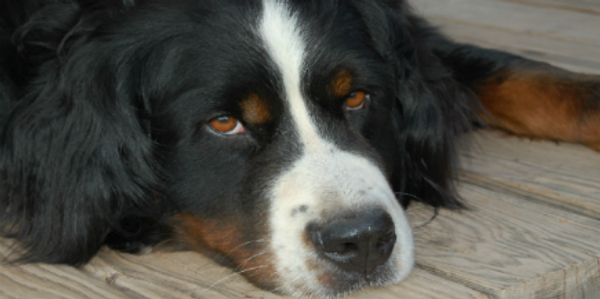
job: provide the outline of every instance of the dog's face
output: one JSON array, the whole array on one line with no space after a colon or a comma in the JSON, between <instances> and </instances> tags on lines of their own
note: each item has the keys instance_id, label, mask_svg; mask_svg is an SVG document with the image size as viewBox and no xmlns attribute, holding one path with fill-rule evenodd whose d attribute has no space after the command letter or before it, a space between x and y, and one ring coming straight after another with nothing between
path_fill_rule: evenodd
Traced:
<instances>
[{"instance_id":1,"label":"dog's face","mask_svg":"<svg viewBox=\"0 0 600 299\"><path fill-rule=\"evenodd\" d=\"M407 29L403 3L376 1L256 1L150 1L109 22L101 23L86 39L69 41L70 51L63 60L58 80L51 70L41 94L57 93L43 105L71 106L71 112L46 130L65 130L70 138L48 142L40 135L39 142L53 151L70 150L83 157L79 165L56 165L65 172L85 171L75 187L53 192L65 203L72 198L98 198L110 203L98 221L80 224L71 237L74 241L86 226L114 228L114 221L137 215L126 210L145 205L139 202L160 198L168 208L164 221L173 228L173 239L201 252L217 253L251 281L264 288L298 296L336 297L366 285L377 286L399 282L408 275L414 264L412 234L402 208L412 196L436 206L455 205L448 184L452 130L444 126L444 109L435 93L448 92L441 84L429 82L421 69L436 62L418 60L434 57L418 49L417 38ZM72 85L73 89L62 93L53 90ZM77 136L98 143L74 142ZM28 115L26 107L14 122ZM94 206L85 211L90 214L99 213ZM43 70L53 69L49 62Z\"/></svg>"},{"instance_id":2,"label":"dog's face","mask_svg":"<svg viewBox=\"0 0 600 299\"><path fill-rule=\"evenodd\" d=\"M364 285L378 285L397 282L407 276L413 265L413 244L409 226L389 181L396 153L387 149L394 147L394 71L361 35L366 33L363 23L340 25L346 19L359 19L347 6L341 5L337 15L316 18L319 8L274 1L266 1L252 7L216 10L210 17L219 19L218 24L207 20L198 25L199 32L176 44L179 55L167 72L171 77L169 94L161 94L152 110L167 112L155 124L154 132L159 144L170 144L165 164L170 176L168 198L178 205L180 213L172 220L180 239L193 248L216 250L232 261L236 269L259 285L289 294L331 296L345 293ZM149 86L150 93L157 94L164 91L163 87ZM376 148L370 140L376 140L381 147Z\"/></svg>"}]
</instances>

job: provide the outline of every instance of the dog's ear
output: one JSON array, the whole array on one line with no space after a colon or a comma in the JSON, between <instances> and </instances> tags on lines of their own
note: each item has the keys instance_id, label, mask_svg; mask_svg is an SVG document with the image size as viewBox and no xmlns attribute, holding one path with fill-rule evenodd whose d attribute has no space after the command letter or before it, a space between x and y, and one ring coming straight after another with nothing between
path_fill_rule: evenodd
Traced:
<instances>
[{"instance_id":1,"label":"dog's ear","mask_svg":"<svg viewBox=\"0 0 600 299\"><path fill-rule=\"evenodd\" d=\"M395 106L393 115L398 153L392 177L392 184L402 203L405 207L413 198L436 207L457 208L463 207L453 185L454 171L457 161L456 149L457 135L470 129L468 104L472 101L456 82L427 45L428 39L435 38L439 35L420 19L412 15L406 1L394 1L357 1L365 23L371 33L374 45L388 64L393 66L395 74Z\"/></svg>"},{"instance_id":2,"label":"dog's ear","mask_svg":"<svg viewBox=\"0 0 600 299\"><path fill-rule=\"evenodd\" d=\"M459 140L459 136L471 130L471 120L475 119L472 108L478 106L476 100L466 88L456 82L451 71L445 67L429 46L432 40L444 38L423 20L406 11L405 27L412 45L409 49L396 46L399 59L396 66L398 83L397 100L399 107L397 116L400 145L404 152L401 169L405 181L406 192L435 207L464 208L454 187L455 179L455 169L458 163L456 152ZM396 43L404 43L401 39Z\"/></svg>"},{"instance_id":3,"label":"dog's ear","mask_svg":"<svg viewBox=\"0 0 600 299\"><path fill-rule=\"evenodd\" d=\"M88 261L103 244L111 232L132 229L122 225L124 219L130 226L138 215L148 215L157 210L151 197L159 184L153 146L146 124L140 117L148 108L137 96L130 63L123 61L122 55L101 43L83 42L84 36L72 40L64 56L45 60L37 70L37 80L29 84L28 93L14 102L14 108L4 120L0 134L0 174L2 193L0 200L0 226L5 234L17 238L25 249L20 261L79 264Z\"/></svg>"}]
</instances>

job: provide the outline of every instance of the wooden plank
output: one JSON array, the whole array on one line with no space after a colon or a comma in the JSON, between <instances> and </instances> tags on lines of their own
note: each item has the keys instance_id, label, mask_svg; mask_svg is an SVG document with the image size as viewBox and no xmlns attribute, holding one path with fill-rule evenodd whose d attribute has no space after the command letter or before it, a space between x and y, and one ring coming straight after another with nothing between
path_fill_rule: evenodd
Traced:
<instances>
[{"instance_id":1,"label":"wooden plank","mask_svg":"<svg viewBox=\"0 0 600 299\"><path fill-rule=\"evenodd\" d=\"M418 266L436 274L497 298L518 298L597 299L600 292L600 252L598 248L600 241L600 221L577 215L555 208L538 204L464 183L459 190L473 210L458 212L442 211L438 217L428 225L414 230L420 246L417 256ZM432 216L424 209L411 214L411 218L425 220Z\"/></svg>"},{"instance_id":2,"label":"wooden plank","mask_svg":"<svg viewBox=\"0 0 600 299\"><path fill-rule=\"evenodd\" d=\"M549 141L530 141L510 136L505 136L501 133L487 130L480 130L466 138L472 140L465 140L469 148L463 151L461 155L463 172L460 178L464 181L491 189L543 202L591 217L600 219L600 154L584 146L566 143L557 144Z\"/></svg>"},{"instance_id":3,"label":"wooden plank","mask_svg":"<svg viewBox=\"0 0 600 299\"><path fill-rule=\"evenodd\" d=\"M600 48L596 45L591 45L575 43L568 41L547 38L519 32L513 32L501 29L478 26L467 25L446 20L442 18L431 17L427 19L433 24L439 27L441 31L457 41L494 49L510 52L535 60L548 62L554 65L568 69L572 71L594 74L600 74Z\"/></svg>"},{"instance_id":4,"label":"wooden plank","mask_svg":"<svg viewBox=\"0 0 600 299\"><path fill-rule=\"evenodd\" d=\"M256 288L244 280L241 275L233 274L228 268L222 267L207 258L192 252L161 252L144 255L133 255L120 253L109 250L103 250L84 268L87 273L116 287L136 298L204 298L208 299L231 298L263 298L267 299L280 298L280 296Z\"/></svg>"},{"instance_id":5,"label":"wooden plank","mask_svg":"<svg viewBox=\"0 0 600 299\"><path fill-rule=\"evenodd\" d=\"M447 280L421 269L417 268L413 272L410 277L399 285L386 288L373 289L369 289L347 297L347 299L482 299L493 298L488 295L469 288L457 283Z\"/></svg>"},{"instance_id":6,"label":"wooden plank","mask_svg":"<svg viewBox=\"0 0 600 299\"><path fill-rule=\"evenodd\" d=\"M466 0L412 0L411 2L416 9L428 17L444 18L462 24L495 28L573 42L587 44L600 45L600 36L597 31L600 26L600 18L596 15L588 14L574 11L558 10L552 8L526 5L515 3L496 1Z\"/></svg>"},{"instance_id":7,"label":"wooden plank","mask_svg":"<svg viewBox=\"0 0 600 299\"><path fill-rule=\"evenodd\" d=\"M539 7L543 7L556 9L561 10L569 10L589 14L600 15L600 4L595 0L502 0L502 1L534 6Z\"/></svg>"},{"instance_id":8,"label":"wooden plank","mask_svg":"<svg viewBox=\"0 0 600 299\"><path fill-rule=\"evenodd\" d=\"M21 299L34 298L81 299L128 298L125 294L109 286L86 275L80 270L73 267L56 265L36 264L13 266L5 264L0 266L0 298ZM5 260L9 254L11 246L13 242L5 239L0 239L0 256Z\"/></svg>"},{"instance_id":9,"label":"wooden plank","mask_svg":"<svg viewBox=\"0 0 600 299\"><path fill-rule=\"evenodd\" d=\"M441 31L458 41L506 51L536 60L549 62L557 66L579 72L595 74L600 73L600 48L596 42L588 42L574 41L566 36L550 36L546 34L539 34L528 28L529 19L525 24L518 23L518 27L523 29L515 30L513 25L503 23L492 25L487 21L488 14L497 14L493 8L485 9L490 1L476 1L476 5L481 6L477 16L465 17L466 12L456 9L452 10L436 9L438 5L465 5L460 0L449 3L442 1L435 3L429 0L414 0L410 2L433 24L439 27ZM573 30L589 29L587 24L575 19L568 21ZM552 15L547 15L545 22L555 21ZM518 10L525 4L514 4L513 9ZM578 2L571 4L582 6L587 3ZM508 19L506 23L514 23L516 20ZM596 25L600 27L600 18L596 18L599 20ZM515 0L526 2L530 0ZM508 3L512 0L503 0ZM482 20L473 21L478 18Z\"/></svg>"},{"instance_id":10,"label":"wooden plank","mask_svg":"<svg viewBox=\"0 0 600 299\"><path fill-rule=\"evenodd\" d=\"M287 298L258 289L249 283L241 276L203 256L192 252L159 252L140 256L120 253L108 250L104 250L84 268L87 273L99 280L108 282L133 298L158 299L181 298L205 298L209 299L228 298L262 298L266 299ZM396 286L385 288L363 290L346 298L352 299L369 298L389 299L396 298L425 299L439 299L488 298L487 295L433 275L420 269L416 269L412 275L404 282Z\"/></svg>"}]
</instances>

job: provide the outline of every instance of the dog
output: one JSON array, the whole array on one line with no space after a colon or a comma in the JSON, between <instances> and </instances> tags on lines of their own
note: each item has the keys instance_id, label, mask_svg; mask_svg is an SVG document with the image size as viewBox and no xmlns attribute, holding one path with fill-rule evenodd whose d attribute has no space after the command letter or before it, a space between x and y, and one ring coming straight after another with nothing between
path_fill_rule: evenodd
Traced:
<instances>
[{"instance_id":1,"label":"dog","mask_svg":"<svg viewBox=\"0 0 600 299\"><path fill-rule=\"evenodd\" d=\"M488 126L520 136L581 143L600 151L600 77L577 74L510 54L453 42L415 14L405 0L34 0L0 1L0 218L3 236L17 239L22 247L16 262L41 262L80 265L89 261L103 245L131 253L156 244L198 251L239 270L250 282L265 289L294 296L338 297L363 287L397 284L409 275L414 263L412 232L403 211L414 199L436 208L464 208L453 186L457 137L477 126Z\"/></svg>"}]
</instances>

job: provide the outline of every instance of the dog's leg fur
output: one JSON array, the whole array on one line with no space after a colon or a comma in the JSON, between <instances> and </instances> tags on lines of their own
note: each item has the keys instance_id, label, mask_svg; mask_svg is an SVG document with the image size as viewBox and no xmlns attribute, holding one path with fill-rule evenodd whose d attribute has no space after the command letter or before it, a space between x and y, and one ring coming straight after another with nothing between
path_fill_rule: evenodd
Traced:
<instances>
[{"instance_id":1,"label":"dog's leg fur","mask_svg":"<svg viewBox=\"0 0 600 299\"><path fill-rule=\"evenodd\" d=\"M9 45L9 34L4 32L0 27L0 128L4 118L12 106L12 100L14 96L14 82L10 79L12 75L9 68L12 67L12 63L15 59L14 50Z\"/></svg>"},{"instance_id":2,"label":"dog's leg fur","mask_svg":"<svg viewBox=\"0 0 600 299\"><path fill-rule=\"evenodd\" d=\"M518 56L468 45L458 44L444 40L437 39L432 45L436 54L446 66L451 69L456 80L472 90L484 109L478 109L477 113L489 126L521 136L583 143L600 152L600 76L576 74L547 64L526 59Z\"/></svg>"}]
</instances>

